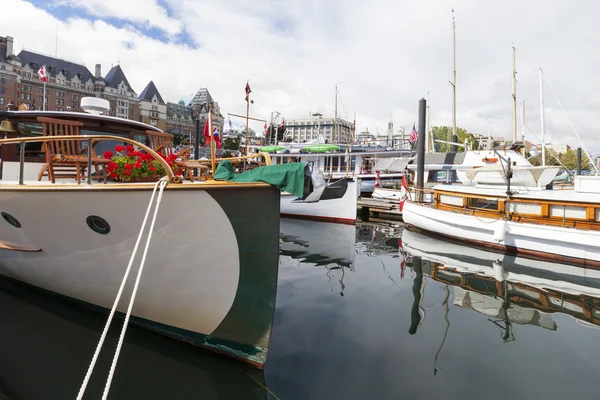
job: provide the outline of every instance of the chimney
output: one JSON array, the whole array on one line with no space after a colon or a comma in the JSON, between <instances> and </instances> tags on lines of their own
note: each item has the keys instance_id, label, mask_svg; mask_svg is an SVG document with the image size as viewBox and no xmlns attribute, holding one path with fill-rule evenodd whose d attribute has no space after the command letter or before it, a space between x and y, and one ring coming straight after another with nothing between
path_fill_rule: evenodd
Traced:
<instances>
[{"instance_id":1,"label":"chimney","mask_svg":"<svg viewBox=\"0 0 600 400\"><path fill-rule=\"evenodd\" d=\"M96 64L95 67L95 76L96 78L100 78L101 76L101 64Z\"/></svg>"},{"instance_id":2,"label":"chimney","mask_svg":"<svg viewBox=\"0 0 600 400\"><path fill-rule=\"evenodd\" d=\"M9 36L7 36L6 39L6 46L7 50L6 57L13 54L13 41L14 41L13 37Z\"/></svg>"}]
</instances>

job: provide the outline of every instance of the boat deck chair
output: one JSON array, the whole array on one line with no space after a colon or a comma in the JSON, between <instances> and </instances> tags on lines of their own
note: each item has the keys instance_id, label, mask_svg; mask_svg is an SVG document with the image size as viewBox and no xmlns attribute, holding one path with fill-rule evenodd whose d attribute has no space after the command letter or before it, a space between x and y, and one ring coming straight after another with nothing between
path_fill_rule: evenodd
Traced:
<instances>
[{"instance_id":1,"label":"boat deck chair","mask_svg":"<svg viewBox=\"0 0 600 400\"><path fill-rule=\"evenodd\" d=\"M106 184L106 165L110 160L102 158L96 156L94 149L95 142L83 148L80 140L56 140L44 142L42 148L45 153L45 163L39 171L38 176L39 182L45 174L52 183L56 183L56 178L75 178L78 184L81 184L81 179L85 177L88 161L87 151L92 151L92 156L91 163L95 170L97 180L103 180ZM43 136L58 136L79 135L83 122L43 117L38 117L37 121L41 123Z\"/></svg>"},{"instance_id":2,"label":"boat deck chair","mask_svg":"<svg viewBox=\"0 0 600 400\"><path fill-rule=\"evenodd\" d=\"M158 153L162 154L163 156L168 157L172 154L176 155L177 157L175 164L186 172L186 176L192 181L194 181L194 174L191 170L198 169L200 178L203 174L207 179L208 175L208 167L204 165L196 163L192 160L187 159L190 148L186 148L177 153L173 147L173 135L171 134L152 131L145 131L148 136L151 148Z\"/></svg>"}]
</instances>

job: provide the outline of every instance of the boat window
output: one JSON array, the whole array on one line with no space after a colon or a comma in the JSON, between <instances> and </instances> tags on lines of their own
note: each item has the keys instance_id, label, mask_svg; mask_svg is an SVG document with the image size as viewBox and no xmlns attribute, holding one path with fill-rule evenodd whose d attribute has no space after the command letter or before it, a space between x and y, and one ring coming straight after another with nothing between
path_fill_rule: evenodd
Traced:
<instances>
[{"instance_id":1,"label":"boat window","mask_svg":"<svg viewBox=\"0 0 600 400\"><path fill-rule=\"evenodd\" d=\"M510 206L510 212L520 214L541 215L542 211L542 208L540 204L530 203L510 203L509 208Z\"/></svg>"},{"instance_id":2,"label":"boat window","mask_svg":"<svg viewBox=\"0 0 600 400\"><path fill-rule=\"evenodd\" d=\"M498 289L495 284L496 280L490 280L481 277L477 275L465 275L465 279L462 287L477 291L484 294L498 294Z\"/></svg>"},{"instance_id":3,"label":"boat window","mask_svg":"<svg viewBox=\"0 0 600 400\"><path fill-rule=\"evenodd\" d=\"M440 197L440 202L446 204L457 206L461 206L462 208L463 202L463 198L459 196L454 196L441 194Z\"/></svg>"},{"instance_id":4,"label":"boat window","mask_svg":"<svg viewBox=\"0 0 600 400\"><path fill-rule=\"evenodd\" d=\"M600 221L600 208L596 208L598 209L595 209L595 219L596 221Z\"/></svg>"},{"instance_id":5,"label":"boat window","mask_svg":"<svg viewBox=\"0 0 600 400\"><path fill-rule=\"evenodd\" d=\"M468 204L470 208L482 209L498 211L498 203L497 199L483 198L469 198L469 200Z\"/></svg>"},{"instance_id":6,"label":"boat window","mask_svg":"<svg viewBox=\"0 0 600 400\"><path fill-rule=\"evenodd\" d=\"M41 123L18 123L16 129L19 137L42 137L42 128ZM43 142L28 142L25 147L25 157L26 161L30 161L33 159L42 159L46 156L42 149ZM18 161L20 155L20 151L22 144L17 144L16 147L17 151L16 156Z\"/></svg>"},{"instance_id":7,"label":"boat window","mask_svg":"<svg viewBox=\"0 0 600 400\"><path fill-rule=\"evenodd\" d=\"M570 218L575 219L586 219L586 208L584 207L570 206L554 205L549 206L549 213L550 217Z\"/></svg>"},{"instance_id":8,"label":"boat window","mask_svg":"<svg viewBox=\"0 0 600 400\"><path fill-rule=\"evenodd\" d=\"M446 282L457 286L461 284L461 279L462 277L460 273L456 273L456 272L439 269L438 270L436 275L436 279L437 278Z\"/></svg>"}]
</instances>

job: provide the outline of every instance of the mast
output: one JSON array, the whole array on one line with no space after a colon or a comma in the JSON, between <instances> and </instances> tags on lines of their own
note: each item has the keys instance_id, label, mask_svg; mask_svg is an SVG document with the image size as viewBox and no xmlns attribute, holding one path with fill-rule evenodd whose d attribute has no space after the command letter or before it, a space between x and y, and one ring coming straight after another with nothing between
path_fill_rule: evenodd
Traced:
<instances>
[{"instance_id":1,"label":"mast","mask_svg":"<svg viewBox=\"0 0 600 400\"><path fill-rule=\"evenodd\" d=\"M427 97L427 110L426 108L427 121L425 139L425 152L428 153L430 152L429 141L429 137L431 136L430 131L430 115L429 96L429 92L428 90Z\"/></svg>"},{"instance_id":2,"label":"mast","mask_svg":"<svg viewBox=\"0 0 600 400\"><path fill-rule=\"evenodd\" d=\"M517 108L516 85L517 84L516 77L516 64L515 47L513 42L512 51L512 61L513 73L512 86L513 108L513 122L512 141L514 144L517 140Z\"/></svg>"},{"instance_id":3,"label":"mast","mask_svg":"<svg viewBox=\"0 0 600 400\"><path fill-rule=\"evenodd\" d=\"M544 107L543 90L543 70L539 67L539 74L540 96L540 118L541 140L542 152L541 159L542 157L541 163L542 167L546 165L545 158L545 141L544 137L545 133Z\"/></svg>"},{"instance_id":4,"label":"mast","mask_svg":"<svg viewBox=\"0 0 600 400\"><path fill-rule=\"evenodd\" d=\"M336 139L337 127L337 96L337 85L336 83L335 90L335 102L334 121L333 134L332 138L332 142L336 143L335 141ZM337 139L338 139L337 143L342 143L339 137Z\"/></svg>"},{"instance_id":5,"label":"mast","mask_svg":"<svg viewBox=\"0 0 600 400\"><path fill-rule=\"evenodd\" d=\"M453 128L452 133L452 142L457 144L456 113L456 51L455 28L455 20L454 11L452 8L452 17L453 39L453 74L451 83L453 88L453 99L452 128ZM457 152L457 146L453 144L452 147L452 152Z\"/></svg>"}]
</instances>

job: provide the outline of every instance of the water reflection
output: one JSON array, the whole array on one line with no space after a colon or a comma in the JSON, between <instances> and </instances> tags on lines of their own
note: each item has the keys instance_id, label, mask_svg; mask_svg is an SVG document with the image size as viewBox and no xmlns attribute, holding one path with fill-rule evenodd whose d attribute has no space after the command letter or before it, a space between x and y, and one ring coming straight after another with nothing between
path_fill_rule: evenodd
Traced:
<instances>
[{"instance_id":1,"label":"water reflection","mask_svg":"<svg viewBox=\"0 0 600 400\"><path fill-rule=\"evenodd\" d=\"M402 235L402 252L408 263L418 274L423 273L435 280L451 287L454 295L453 305L482 314L502 331L502 341L507 342L515 340L513 325L529 325L552 331L557 331L557 324L551 315L555 313L570 315L580 323L589 326L600 327L600 271L567 265L490 252L440 240L405 230ZM415 278L415 286L419 284Z\"/></svg>"},{"instance_id":2,"label":"water reflection","mask_svg":"<svg viewBox=\"0 0 600 400\"><path fill-rule=\"evenodd\" d=\"M105 323L105 316L47 294L4 279L0 279L0 399L72 399L76 396ZM214 399L267 399L267 393L263 371L198 348L141 329L134 326L129 326L110 392L110 399L186 399L191 398ZM114 322L87 389L85 398L100 398L105 383L122 322Z\"/></svg>"}]
</instances>

